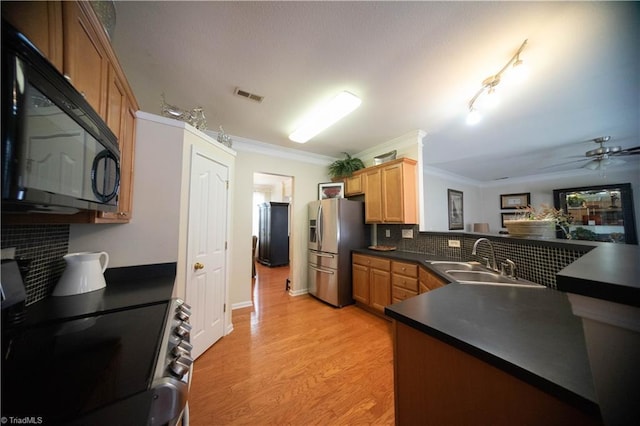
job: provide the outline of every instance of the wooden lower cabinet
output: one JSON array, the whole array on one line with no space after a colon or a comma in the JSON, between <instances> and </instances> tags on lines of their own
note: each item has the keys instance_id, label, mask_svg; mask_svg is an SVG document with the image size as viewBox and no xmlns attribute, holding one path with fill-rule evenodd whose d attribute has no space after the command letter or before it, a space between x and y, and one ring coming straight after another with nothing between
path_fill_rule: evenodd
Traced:
<instances>
[{"instance_id":1,"label":"wooden lower cabinet","mask_svg":"<svg viewBox=\"0 0 640 426\"><path fill-rule=\"evenodd\" d=\"M392 302L395 303L406 299L418 295L418 266L415 264L396 261L392 261Z\"/></svg>"},{"instance_id":2,"label":"wooden lower cabinet","mask_svg":"<svg viewBox=\"0 0 640 426\"><path fill-rule=\"evenodd\" d=\"M419 293L421 294L426 292L443 286L447 284L447 282L424 267L419 267Z\"/></svg>"},{"instance_id":3,"label":"wooden lower cabinet","mask_svg":"<svg viewBox=\"0 0 640 426\"><path fill-rule=\"evenodd\" d=\"M384 313L384 307L391 304L391 260L383 258L359 254L353 254L352 265L352 277L353 297L356 302L362 306L369 308L376 312L380 313Z\"/></svg>"},{"instance_id":4,"label":"wooden lower cabinet","mask_svg":"<svg viewBox=\"0 0 640 426\"><path fill-rule=\"evenodd\" d=\"M473 425L478 424L497 425L600 425L599 419L592 418L579 409L500 369L480 359L427 334L394 320L393 325L394 353L395 425Z\"/></svg>"}]
</instances>

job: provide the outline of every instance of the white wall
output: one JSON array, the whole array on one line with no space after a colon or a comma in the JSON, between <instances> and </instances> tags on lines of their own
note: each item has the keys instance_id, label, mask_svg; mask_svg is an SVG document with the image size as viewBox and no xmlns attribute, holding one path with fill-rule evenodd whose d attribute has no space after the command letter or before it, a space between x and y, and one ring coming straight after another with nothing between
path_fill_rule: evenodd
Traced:
<instances>
[{"instance_id":1,"label":"white wall","mask_svg":"<svg viewBox=\"0 0 640 426\"><path fill-rule=\"evenodd\" d=\"M229 201L230 206L228 232L230 234L234 218L233 210L234 194L233 184L235 153L196 129L181 122L139 112L137 122L132 219L128 224L70 225L69 252L90 251L107 251L110 256L109 267L116 267L170 262L178 262L178 266L174 296L184 298L186 294L186 271L188 204L191 151L191 145L210 152L222 164L228 165L230 178ZM226 255L233 258L234 246L231 240ZM226 321L230 325L230 315Z\"/></svg>"},{"instance_id":2,"label":"white wall","mask_svg":"<svg viewBox=\"0 0 640 426\"><path fill-rule=\"evenodd\" d=\"M544 203L553 206L553 190L557 189L605 184L630 183L635 194L634 202L636 229L640 229L640 171L633 169L608 169L605 179L597 172L585 170L580 170L563 174L550 174L542 176L502 180L498 182L489 183L472 181L455 175L451 175L431 168L424 168L424 191L426 218L425 223L426 231L448 231L447 214L447 188L463 191L464 197L464 219L466 231L472 231L472 224L476 222L489 222L490 232L496 233L501 230L501 221L500 194L531 192L531 205L537 207Z\"/></svg>"},{"instance_id":3,"label":"white wall","mask_svg":"<svg viewBox=\"0 0 640 426\"><path fill-rule=\"evenodd\" d=\"M293 191L291 207L290 274L292 294L302 294L307 292L307 238L308 220L307 207L308 203L317 199L318 183L329 181L327 171L331 158L278 148L260 142L234 137L234 148L237 152L235 182L234 226L232 232L235 248L235 255L232 260L231 271L230 296L232 307L236 308L251 305L251 267L252 209L253 176L255 172L292 176ZM285 291L284 281L281 288Z\"/></svg>"},{"instance_id":4,"label":"white wall","mask_svg":"<svg viewBox=\"0 0 640 426\"><path fill-rule=\"evenodd\" d=\"M579 170L572 174L551 174L535 178L519 179L510 179L482 187L482 196L481 213L482 221L489 223L491 232L496 232L500 230L500 194L531 192L531 205L537 207L544 203L553 206L553 190L557 189L588 186L627 183L631 183L634 195L634 205L636 225L636 229L639 230L640 218L640 171L632 169L612 169L608 170L604 179L598 171Z\"/></svg>"},{"instance_id":5,"label":"white wall","mask_svg":"<svg viewBox=\"0 0 640 426\"><path fill-rule=\"evenodd\" d=\"M432 168L426 167L423 171L424 180L423 184L424 188L424 223L419 230L428 231L448 231L448 188L463 192L463 211L464 231L471 231L473 222L483 222L482 211L478 208L482 203L482 193L480 187L473 181L456 176L447 174Z\"/></svg>"}]
</instances>

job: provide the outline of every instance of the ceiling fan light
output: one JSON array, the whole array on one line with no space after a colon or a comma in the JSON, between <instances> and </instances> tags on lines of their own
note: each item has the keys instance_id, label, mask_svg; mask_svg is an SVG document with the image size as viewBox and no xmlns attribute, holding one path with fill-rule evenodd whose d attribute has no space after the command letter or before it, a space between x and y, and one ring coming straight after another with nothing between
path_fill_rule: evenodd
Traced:
<instances>
[{"instance_id":1,"label":"ceiling fan light","mask_svg":"<svg viewBox=\"0 0 640 426\"><path fill-rule=\"evenodd\" d=\"M302 123L294 132L289 135L289 139L295 142L304 143L312 138L356 109L361 103L361 99L347 91L343 91L336 96L329 102L313 111L303 119Z\"/></svg>"},{"instance_id":2,"label":"ceiling fan light","mask_svg":"<svg viewBox=\"0 0 640 426\"><path fill-rule=\"evenodd\" d=\"M482 117L482 116L478 110L471 108L473 109L470 109L468 116L467 114L466 123L469 125L473 125L477 124L481 121Z\"/></svg>"},{"instance_id":3,"label":"ceiling fan light","mask_svg":"<svg viewBox=\"0 0 640 426\"><path fill-rule=\"evenodd\" d=\"M596 170L600 169L600 161L598 160L593 160L584 165L583 167L590 170Z\"/></svg>"}]
</instances>

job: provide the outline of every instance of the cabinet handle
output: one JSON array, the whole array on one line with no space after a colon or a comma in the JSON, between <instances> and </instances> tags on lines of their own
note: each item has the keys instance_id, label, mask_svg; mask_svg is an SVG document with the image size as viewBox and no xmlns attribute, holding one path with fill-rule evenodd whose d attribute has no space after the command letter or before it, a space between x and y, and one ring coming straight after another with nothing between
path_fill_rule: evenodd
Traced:
<instances>
[{"instance_id":1,"label":"cabinet handle","mask_svg":"<svg viewBox=\"0 0 640 426\"><path fill-rule=\"evenodd\" d=\"M64 78L69 82L72 82L72 79L68 74L64 74Z\"/></svg>"},{"instance_id":2,"label":"cabinet handle","mask_svg":"<svg viewBox=\"0 0 640 426\"><path fill-rule=\"evenodd\" d=\"M200 270L204 268L204 264L200 263L201 262L196 262L194 265L194 269L196 270Z\"/></svg>"}]
</instances>

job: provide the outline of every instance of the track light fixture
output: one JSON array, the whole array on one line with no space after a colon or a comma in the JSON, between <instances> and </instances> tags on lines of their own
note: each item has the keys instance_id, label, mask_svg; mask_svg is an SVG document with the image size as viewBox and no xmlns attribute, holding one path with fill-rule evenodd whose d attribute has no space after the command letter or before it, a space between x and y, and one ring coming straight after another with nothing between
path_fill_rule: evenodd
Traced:
<instances>
[{"instance_id":1,"label":"track light fixture","mask_svg":"<svg viewBox=\"0 0 640 426\"><path fill-rule=\"evenodd\" d=\"M469 114L467 118L467 124L473 125L479 122L482 117L476 105L476 101L484 94L486 105L488 107L494 106L497 102L496 86L503 80L503 74L510 69L512 74L519 74L522 79L523 67L523 62L519 57L526 45L528 40L525 40L515 54L511 58L497 73L483 80L481 87L471 99L468 104ZM514 79L518 78L516 75Z\"/></svg>"}]
</instances>

